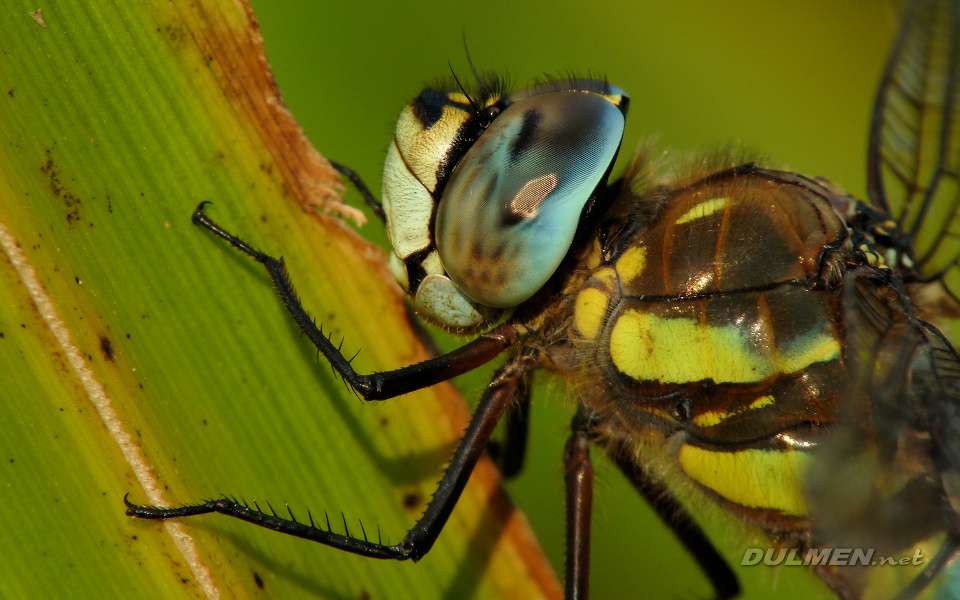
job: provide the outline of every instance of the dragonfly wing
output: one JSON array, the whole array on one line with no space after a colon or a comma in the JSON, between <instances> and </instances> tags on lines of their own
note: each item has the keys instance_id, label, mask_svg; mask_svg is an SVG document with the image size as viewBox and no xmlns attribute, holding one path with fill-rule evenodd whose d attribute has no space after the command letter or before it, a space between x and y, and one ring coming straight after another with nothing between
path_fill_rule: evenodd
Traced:
<instances>
[{"instance_id":1,"label":"dragonfly wing","mask_svg":"<svg viewBox=\"0 0 960 600\"><path fill-rule=\"evenodd\" d=\"M920 281L939 281L954 301L960 304L960 171L960 101L960 4L954 0L921 0L908 5L897 41L891 53L878 93L872 119L868 160L868 191L871 202L896 222L892 233L901 252L902 265Z\"/></svg>"}]
</instances>

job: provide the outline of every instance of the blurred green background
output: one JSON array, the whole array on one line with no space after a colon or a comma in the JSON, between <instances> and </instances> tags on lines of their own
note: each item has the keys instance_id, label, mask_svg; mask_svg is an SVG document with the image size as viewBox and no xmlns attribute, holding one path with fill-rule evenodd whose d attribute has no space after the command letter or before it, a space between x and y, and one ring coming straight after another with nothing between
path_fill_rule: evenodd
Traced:
<instances>
[{"instance_id":1,"label":"blurred green background","mask_svg":"<svg viewBox=\"0 0 960 600\"><path fill-rule=\"evenodd\" d=\"M383 159L399 111L424 84L449 75L451 65L462 79L470 76L461 36L465 35L477 68L504 71L518 87L543 74L573 72L604 76L631 95L631 108L618 171L622 170L638 142L656 135L658 149L679 156L733 142L769 158L772 164L810 175L823 175L862 198L865 187L865 155L869 113L885 55L895 32L898 8L893 1L713 2L486 2L482 3L416 2L329 3L312 0L251 0L265 37L268 56L287 104L321 153L354 168L378 192ZM594 598L643 597L706 597L709 587L691 562L621 477L595 454L599 465L595 497L592 589ZM563 563L563 493L561 453L573 404L562 399L561 386L541 375L534 395L532 446L526 471L508 487L528 516L559 573ZM755 567L740 571L747 598L806 598L823 590L805 570ZM707 517L709 531L720 533L726 554L738 563L741 547L754 541ZM469 400L477 399L489 370L458 381ZM364 236L384 244L382 228L374 221L361 229Z\"/></svg>"}]
</instances>

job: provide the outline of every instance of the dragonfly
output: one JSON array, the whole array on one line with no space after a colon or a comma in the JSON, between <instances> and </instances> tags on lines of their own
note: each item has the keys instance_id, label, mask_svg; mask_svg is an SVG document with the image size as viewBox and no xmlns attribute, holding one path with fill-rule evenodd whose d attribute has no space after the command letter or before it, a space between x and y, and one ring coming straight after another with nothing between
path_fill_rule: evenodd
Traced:
<instances>
[{"instance_id":1,"label":"dragonfly","mask_svg":"<svg viewBox=\"0 0 960 600\"><path fill-rule=\"evenodd\" d=\"M906 7L874 104L868 152L868 199L853 198L825 179L769 168L735 156L717 155L677 174L660 169L640 150L622 176L611 180L629 108L629 95L606 81L575 78L547 81L516 91L474 69L476 85L425 88L401 113L387 156L379 201L353 170L335 165L358 189L387 229L390 269L423 320L476 337L452 352L392 371L358 374L298 301L282 262L212 221L203 202L192 220L264 266L290 316L343 380L365 400L385 400L456 377L507 354L486 389L422 518L394 545L334 531L331 526L266 512L229 497L171 508L126 503L129 516L160 519L218 513L358 555L381 559L418 561L437 540L479 459L489 447L507 478L519 473L526 438L532 374L543 369L564 380L577 406L563 455L567 510L565 598L588 598L593 480L592 446L602 449L675 535L706 575L717 599L740 594L738 578L696 519L697 503L710 502L769 537L770 547L814 558L809 564L838 598L910 598L926 592L960 550L960 357L943 331L960 312L960 135L956 128L960 39L960 2L916 0ZM891 573L873 565L822 560L824 549L854 549L888 557L925 556L921 565ZM506 418L506 439L491 446L495 426Z\"/></svg>"}]
</instances>

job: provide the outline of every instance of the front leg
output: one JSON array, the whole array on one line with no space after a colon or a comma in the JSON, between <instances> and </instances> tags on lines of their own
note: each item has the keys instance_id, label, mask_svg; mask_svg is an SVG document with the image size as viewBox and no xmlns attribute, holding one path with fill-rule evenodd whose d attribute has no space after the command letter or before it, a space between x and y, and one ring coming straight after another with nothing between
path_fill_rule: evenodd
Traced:
<instances>
[{"instance_id":1,"label":"front leg","mask_svg":"<svg viewBox=\"0 0 960 600\"><path fill-rule=\"evenodd\" d=\"M360 375L352 367L350 362L326 336L302 306L287 275L283 261L259 251L213 222L203 210L207 202L202 202L195 210L192 216L193 222L209 230L264 266L273 282L282 302L299 327L340 376L366 400L383 400L428 387L470 371L488 362L515 344L521 338L521 329L517 326L506 323L447 354L419 363L391 371Z\"/></svg>"},{"instance_id":2,"label":"front leg","mask_svg":"<svg viewBox=\"0 0 960 600\"><path fill-rule=\"evenodd\" d=\"M514 399L528 372L537 366L535 359L528 355L520 355L507 362L497 373L487 388L446 470L430 503L421 518L397 545L390 546L368 540L365 530L362 539L351 536L347 530L342 534L332 532L329 521L325 521L326 528L318 527L311 514L308 524L297 520L291 512L289 518L280 516L271 509L269 513L264 512L256 505L252 508L233 499L223 498L202 503L174 508L165 508L137 505L124 498L128 515L142 518L157 519L191 516L210 513L219 513L290 535L313 541L351 553L374 558L417 561L430 550L446 523L505 409Z\"/></svg>"}]
</instances>

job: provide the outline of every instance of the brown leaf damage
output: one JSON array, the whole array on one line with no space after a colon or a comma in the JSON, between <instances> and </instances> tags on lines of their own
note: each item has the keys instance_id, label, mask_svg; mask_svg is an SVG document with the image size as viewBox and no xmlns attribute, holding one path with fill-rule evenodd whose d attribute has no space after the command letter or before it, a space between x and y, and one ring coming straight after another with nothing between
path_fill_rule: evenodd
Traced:
<instances>
[{"instance_id":1,"label":"brown leaf damage","mask_svg":"<svg viewBox=\"0 0 960 600\"><path fill-rule=\"evenodd\" d=\"M188 35L197 43L207 66L216 77L226 97L256 130L262 142L274 159L274 165L264 165L264 170L277 169L281 175L286 193L304 208L315 207L338 214L361 224L366 220L362 212L341 202L340 196L343 186L339 175L309 141L297 121L286 107L266 58L261 30L249 4L244 0L236 4L241 6L242 15L221 13L220 6L213 3L193 3L180 9Z\"/></svg>"}]
</instances>

